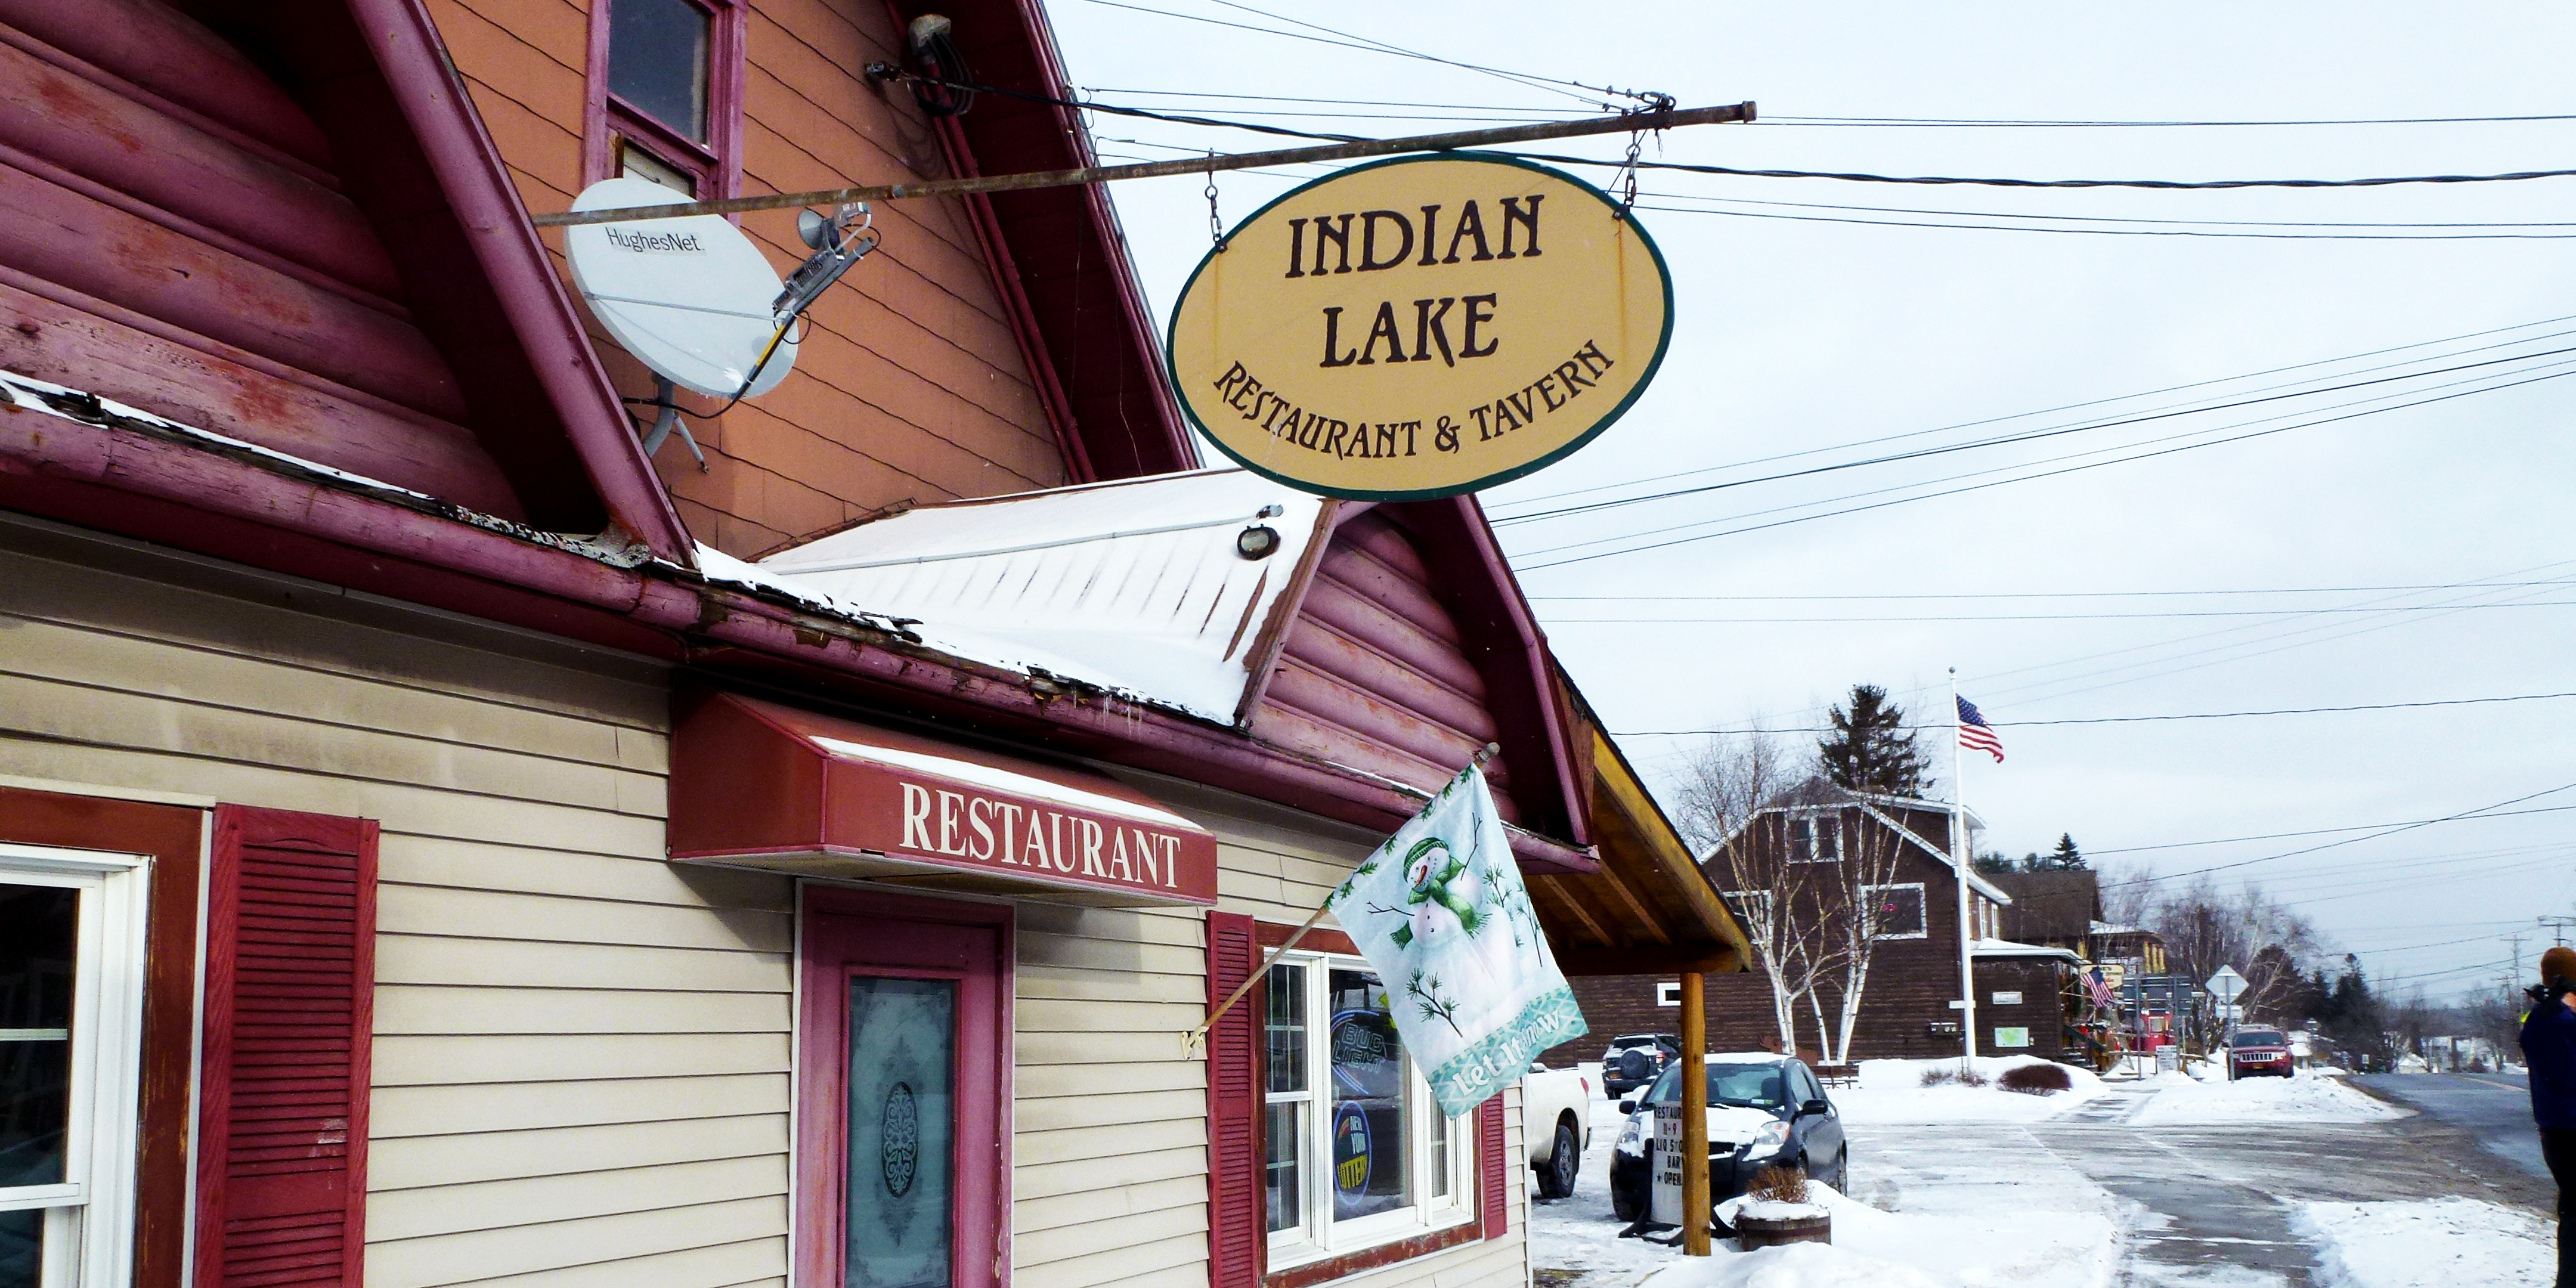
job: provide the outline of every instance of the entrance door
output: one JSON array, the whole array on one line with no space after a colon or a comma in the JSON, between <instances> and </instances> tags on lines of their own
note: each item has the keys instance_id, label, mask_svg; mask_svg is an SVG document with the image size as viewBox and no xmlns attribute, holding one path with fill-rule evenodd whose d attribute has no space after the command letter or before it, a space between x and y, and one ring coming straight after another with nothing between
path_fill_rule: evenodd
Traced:
<instances>
[{"instance_id":1,"label":"entrance door","mask_svg":"<svg viewBox=\"0 0 2576 1288\"><path fill-rule=\"evenodd\" d=\"M1007 1280L1007 1097L1009 908L807 887L800 952L798 1288L996 1288Z\"/></svg>"}]
</instances>

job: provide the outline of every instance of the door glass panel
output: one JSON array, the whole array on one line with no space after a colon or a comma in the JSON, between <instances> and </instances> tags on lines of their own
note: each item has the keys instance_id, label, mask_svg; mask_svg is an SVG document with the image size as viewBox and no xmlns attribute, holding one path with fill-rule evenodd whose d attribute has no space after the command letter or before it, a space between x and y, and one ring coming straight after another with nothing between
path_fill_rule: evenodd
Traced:
<instances>
[{"instance_id":1,"label":"door glass panel","mask_svg":"<svg viewBox=\"0 0 2576 1288\"><path fill-rule=\"evenodd\" d=\"M952 1281L955 1035L956 981L853 976L849 982L845 1288L948 1288Z\"/></svg>"},{"instance_id":2,"label":"door glass panel","mask_svg":"<svg viewBox=\"0 0 2576 1288\"><path fill-rule=\"evenodd\" d=\"M1407 1075L1400 1039L1392 1022L1384 986L1373 972L1333 968L1329 973L1330 1047L1334 1101L1331 1129L1336 1218L1347 1219L1404 1207L1407 1137L1404 1110Z\"/></svg>"},{"instance_id":3,"label":"door glass panel","mask_svg":"<svg viewBox=\"0 0 2576 1288\"><path fill-rule=\"evenodd\" d=\"M711 16L689 0L614 0L610 15L609 88L622 99L692 141L706 142L706 98Z\"/></svg>"},{"instance_id":4,"label":"door glass panel","mask_svg":"<svg viewBox=\"0 0 2576 1288\"><path fill-rule=\"evenodd\" d=\"M71 1049L71 1020L79 890L61 887L0 884L0 1187L57 1184L65 1180ZM22 1241L0 1229L0 1268L8 1265L10 1250ZM10 1282L0 1269L0 1285Z\"/></svg>"}]
</instances>

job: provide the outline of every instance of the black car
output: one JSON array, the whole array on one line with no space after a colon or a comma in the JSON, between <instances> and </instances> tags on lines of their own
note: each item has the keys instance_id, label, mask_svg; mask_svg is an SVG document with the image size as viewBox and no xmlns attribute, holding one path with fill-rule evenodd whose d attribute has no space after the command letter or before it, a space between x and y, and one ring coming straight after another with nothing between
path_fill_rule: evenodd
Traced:
<instances>
[{"instance_id":1,"label":"black car","mask_svg":"<svg viewBox=\"0 0 2576 1288\"><path fill-rule=\"evenodd\" d=\"M1679 1039L1668 1034L1632 1034L1615 1037L1608 1045L1603 1058L1604 1091L1612 1097L1625 1096L1652 1083L1679 1052Z\"/></svg>"},{"instance_id":2,"label":"black car","mask_svg":"<svg viewBox=\"0 0 2576 1288\"><path fill-rule=\"evenodd\" d=\"M1768 1166L1800 1166L1812 1177L1848 1193L1848 1150L1838 1112L1805 1063L1788 1057L1710 1056L1705 1065L1712 1119L1733 1119L1732 1123L1713 1122L1708 1157L1711 1202L1715 1203L1742 1193L1757 1171ZM1655 1107L1679 1104L1681 1066L1675 1063L1639 1099L1620 1102L1630 1117L1611 1159L1611 1191L1615 1215L1633 1221L1650 1213L1652 1188L1651 1165ZM1721 1107L1753 1112L1719 1114Z\"/></svg>"}]
</instances>

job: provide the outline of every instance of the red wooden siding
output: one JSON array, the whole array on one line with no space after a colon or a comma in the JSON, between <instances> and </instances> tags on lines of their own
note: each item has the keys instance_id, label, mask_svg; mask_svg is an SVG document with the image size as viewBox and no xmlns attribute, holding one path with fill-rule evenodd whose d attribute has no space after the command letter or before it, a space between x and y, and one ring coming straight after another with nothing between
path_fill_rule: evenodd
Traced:
<instances>
[{"instance_id":1,"label":"red wooden siding","mask_svg":"<svg viewBox=\"0 0 2576 1288\"><path fill-rule=\"evenodd\" d=\"M367 820L228 806L217 810L209 906L202 1078L199 1114L197 1288L287 1288L291 1285L357 1285L361 1279L372 1002L377 825Z\"/></svg>"},{"instance_id":2,"label":"red wooden siding","mask_svg":"<svg viewBox=\"0 0 2576 1288\"><path fill-rule=\"evenodd\" d=\"M281 451L515 518L525 512L510 483L469 427L470 403L446 359L412 314L394 258L334 171L322 129L276 83L222 38L154 0L65 5L48 0L0 0L0 91L12 101L0 118L0 295L13 324L0 332L0 365Z\"/></svg>"},{"instance_id":3,"label":"red wooden siding","mask_svg":"<svg viewBox=\"0 0 2576 1288\"><path fill-rule=\"evenodd\" d=\"M1341 524L1331 540L1249 728L1256 737L1416 785L1435 784L1457 773L1498 731L1487 706L1487 686L1410 537L1381 510L1370 510ZM1521 818L1510 789L1509 752L1486 766L1500 810L1508 820Z\"/></svg>"},{"instance_id":4,"label":"red wooden siding","mask_svg":"<svg viewBox=\"0 0 2576 1288\"><path fill-rule=\"evenodd\" d=\"M1207 1038L1209 1201L1209 1281L1212 1288L1253 1288L1261 1282L1267 1237L1263 1190L1258 1016L1261 990L1257 989L1214 1024ZM1252 974L1259 958L1254 917L1211 911L1206 922L1208 1006L1219 1005Z\"/></svg>"}]
</instances>

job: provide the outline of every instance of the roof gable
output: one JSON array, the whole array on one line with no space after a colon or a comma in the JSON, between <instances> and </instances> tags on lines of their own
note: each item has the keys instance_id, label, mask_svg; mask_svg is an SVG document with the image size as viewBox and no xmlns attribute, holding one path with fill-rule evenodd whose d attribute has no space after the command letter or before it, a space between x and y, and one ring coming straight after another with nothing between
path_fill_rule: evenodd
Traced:
<instances>
[{"instance_id":1,"label":"roof gable","mask_svg":"<svg viewBox=\"0 0 2576 1288\"><path fill-rule=\"evenodd\" d=\"M1097 184L978 195L968 203L989 215L997 273L1009 278L1023 300L1035 343L1027 345L1034 376L1060 390L1078 478L1117 479L1195 469L1202 459L1168 392L1159 343L1109 195ZM1048 21L1037 0L911 0L895 7L904 22L933 11L951 18L954 37L978 82L1059 100L1073 97ZM963 174L1003 174L1068 170L1096 165L1086 122L1075 109L987 94L962 116L947 119L952 161Z\"/></svg>"},{"instance_id":2,"label":"roof gable","mask_svg":"<svg viewBox=\"0 0 2576 1288\"><path fill-rule=\"evenodd\" d=\"M0 128L26 161L0 185L34 238L0 240L0 288L27 323L0 340L0 364L297 457L559 532L618 531L676 559L689 548L478 125L455 88L416 0L322 0L200 5L188 15L154 0L103 0L84 5L8 4L0 72L26 110Z\"/></svg>"},{"instance_id":3,"label":"roof gable","mask_svg":"<svg viewBox=\"0 0 2576 1288\"><path fill-rule=\"evenodd\" d=\"M1383 506L1322 501L1236 468L921 507L814 539L729 575L764 579L839 612L895 619L922 647L1074 690L1086 688L1229 727L1259 743L1413 792L1437 789L1489 741L1503 748L1486 769L1506 818L1534 832L1586 844L1588 783L1542 640L1472 499ZM1246 559L1236 539L1254 525L1273 528L1279 545L1267 558Z\"/></svg>"}]
</instances>

